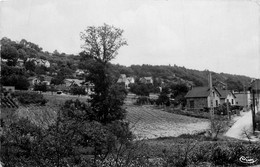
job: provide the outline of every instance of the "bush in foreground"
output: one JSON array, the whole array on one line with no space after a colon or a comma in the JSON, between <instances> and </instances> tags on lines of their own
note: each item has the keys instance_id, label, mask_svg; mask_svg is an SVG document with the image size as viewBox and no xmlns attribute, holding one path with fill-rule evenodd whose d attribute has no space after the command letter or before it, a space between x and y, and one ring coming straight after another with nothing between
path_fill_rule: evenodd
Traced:
<instances>
[{"instance_id":1,"label":"bush in foreground","mask_svg":"<svg viewBox=\"0 0 260 167\"><path fill-rule=\"evenodd\" d=\"M25 105L32 104L37 104L44 105L48 102L47 101L43 96L44 95L34 92L22 91L20 92L15 92L14 91L13 96L17 98L20 103Z\"/></svg>"}]
</instances>

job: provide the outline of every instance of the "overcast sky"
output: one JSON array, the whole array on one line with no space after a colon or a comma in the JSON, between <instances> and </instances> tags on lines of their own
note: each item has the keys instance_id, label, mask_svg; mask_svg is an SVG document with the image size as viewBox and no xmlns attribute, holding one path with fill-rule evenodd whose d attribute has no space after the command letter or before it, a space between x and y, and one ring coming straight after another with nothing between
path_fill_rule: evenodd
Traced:
<instances>
[{"instance_id":1,"label":"overcast sky","mask_svg":"<svg viewBox=\"0 0 260 167\"><path fill-rule=\"evenodd\" d=\"M260 78L260 28L259 24L260 12L259 7L254 1L246 0L163 0L14 0L5 0L0 3L0 23L1 37L5 36L15 41L19 41L23 38L40 46L46 51L52 52L56 49L60 52L76 54L83 50L79 47L83 44L79 35L87 26L98 26L106 23L124 30L124 36L128 42L128 46L124 46L119 50L119 54L113 62L128 66L132 64L173 65L184 66L187 68L202 70L208 69L217 72L222 72Z\"/></svg>"}]
</instances>

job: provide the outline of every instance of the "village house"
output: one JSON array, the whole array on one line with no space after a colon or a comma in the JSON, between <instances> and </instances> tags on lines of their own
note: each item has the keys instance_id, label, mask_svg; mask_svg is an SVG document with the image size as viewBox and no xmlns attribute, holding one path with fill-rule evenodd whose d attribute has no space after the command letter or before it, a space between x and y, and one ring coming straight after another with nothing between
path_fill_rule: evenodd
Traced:
<instances>
[{"instance_id":1,"label":"village house","mask_svg":"<svg viewBox=\"0 0 260 167\"><path fill-rule=\"evenodd\" d=\"M67 92L70 88L71 87L75 86L84 87L87 94L93 94L94 92L93 93L94 88L94 84L89 82L85 82L85 80L75 79L65 79L64 82L65 83L61 86L60 84L59 88L60 86L60 90L67 90Z\"/></svg>"},{"instance_id":2,"label":"village house","mask_svg":"<svg viewBox=\"0 0 260 167\"><path fill-rule=\"evenodd\" d=\"M229 102L231 106L232 105L236 105L236 97L232 91L228 90L218 89L218 93L219 92L221 96L220 97L220 104L223 104Z\"/></svg>"},{"instance_id":3,"label":"village house","mask_svg":"<svg viewBox=\"0 0 260 167\"><path fill-rule=\"evenodd\" d=\"M135 83L135 81L133 77L126 77L126 75L125 74L121 74L117 82L118 83L124 83L125 84L125 88L127 89L131 88L128 86L133 83Z\"/></svg>"},{"instance_id":4,"label":"village house","mask_svg":"<svg viewBox=\"0 0 260 167\"><path fill-rule=\"evenodd\" d=\"M66 79L64 80L65 86L65 87L78 86L82 86L82 85L85 81L84 80L74 79Z\"/></svg>"},{"instance_id":5,"label":"village house","mask_svg":"<svg viewBox=\"0 0 260 167\"><path fill-rule=\"evenodd\" d=\"M3 86L3 91L11 92L15 92L15 87L13 86Z\"/></svg>"},{"instance_id":6,"label":"village house","mask_svg":"<svg viewBox=\"0 0 260 167\"><path fill-rule=\"evenodd\" d=\"M141 77L139 81L144 84L153 84L153 80L152 77L142 77L142 79Z\"/></svg>"},{"instance_id":7,"label":"village house","mask_svg":"<svg viewBox=\"0 0 260 167\"><path fill-rule=\"evenodd\" d=\"M41 66L41 65L46 67L49 68L50 66L50 62L47 60L40 59L36 58L29 58L25 61L32 61L36 64L34 65L40 66Z\"/></svg>"},{"instance_id":8,"label":"village house","mask_svg":"<svg viewBox=\"0 0 260 167\"><path fill-rule=\"evenodd\" d=\"M202 109L211 107L210 92L210 88L208 87L195 87L189 91L186 95L185 97L187 101L187 109L196 110L200 110ZM211 105L214 107L218 107L220 104L220 99L221 95L215 87L213 87L212 94L212 100L213 104Z\"/></svg>"},{"instance_id":9,"label":"village house","mask_svg":"<svg viewBox=\"0 0 260 167\"><path fill-rule=\"evenodd\" d=\"M250 92L248 91L244 91L246 92L234 92L234 93L236 97L236 105L247 107L249 107L251 103L251 99Z\"/></svg>"},{"instance_id":10,"label":"village house","mask_svg":"<svg viewBox=\"0 0 260 167\"><path fill-rule=\"evenodd\" d=\"M42 78L43 78L42 83L45 83L48 87L51 83L51 81L53 77L45 75L43 75Z\"/></svg>"},{"instance_id":11,"label":"village house","mask_svg":"<svg viewBox=\"0 0 260 167\"><path fill-rule=\"evenodd\" d=\"M74 77L84 77L85 71L80 69L77 69L73 74Z\"/></svg>"},{"instance_id":12,"label":"village house","mask_svg":"<svg viewBox=\"0 0 260 167\"><path fill-rule=\"evenodd\" d=\"M41 82L40 78L36 76L31 76L33 77L29 77L28 80L30 84L30 86L34 86L35 84L39 84Z\"/></svg>"},{"instance_id":13,"label":"village house","mask_svg":"<svg viewBox=\"0 0 260 167\"><path fill-rule=\"evenodd\" d=\"M46 84L48 86L50 85L52 78L52 77L46 75L43 75L39 76L33 76L28 78L28 80L30 84L30 86L31 90L34 86L34 85L42 83Z\"/></svg>"},{"instance_id":14,"label":"village house","mask_svg":"<svg viewBox=\"0 0 260 167\"><path fill-rule=\"evenodd\" d=\"M85 82L84 84L86 93L89 95L94 93L94 84L89 82Z\"/></svg>"},{"instance_id":15,"label":"village house","mask_svg":"<svg viewBox=\"0 0 260 167\"><path fill-rule=\"evenodd\" d=\"M22 67L24 66L24 60L20 59L18 59L17 62L17 66Z\"/></svg>"}]
</instances>

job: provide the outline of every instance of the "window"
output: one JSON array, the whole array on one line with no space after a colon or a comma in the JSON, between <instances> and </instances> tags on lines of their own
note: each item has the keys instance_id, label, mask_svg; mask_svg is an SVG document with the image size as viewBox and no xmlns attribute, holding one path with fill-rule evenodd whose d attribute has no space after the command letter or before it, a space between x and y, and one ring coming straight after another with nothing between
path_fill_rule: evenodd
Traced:
<instances>
[{"instance_id":1,"label":"window","mask_svg":"<svg viewBox=\"0 0 260 167\"><path fill-rule=\"evenodd\" d=\"M218 100L216 100L216 106L218 106Z\"/></svg>"},{"instance_id":2,"label":"window","mask_svg":"<svg viewBox=\"0 0 260 167\"><path fill-rule=\"evenodd\" d=\"M194 108L194 100L190 100L190 108Z\"/></svg>"},{"instance_id":3,"label":"window","mask_svg":"<svg viewBox=\"0 0 260 167\"><path fill-rule=\"evenodd\" d=\"M231 104L234 104L234 99L232 99L231 102Z\"/></svg>"}]
</instances>

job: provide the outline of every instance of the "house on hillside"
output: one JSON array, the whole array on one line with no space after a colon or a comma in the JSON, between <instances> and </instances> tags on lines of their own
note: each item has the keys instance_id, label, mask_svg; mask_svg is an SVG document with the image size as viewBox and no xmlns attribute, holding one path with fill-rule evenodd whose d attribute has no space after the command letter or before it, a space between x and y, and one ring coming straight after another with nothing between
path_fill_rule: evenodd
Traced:
<instances>
[{"instance_id":1,"label":"house on hillside","mask_svg":"<svg viewBox=\"0 0 260 167\"><path fill-rule=\"evenodd\" d=\"M39 76L33 76L28 78L29 84L30 82L30 87L32 87L36 84L44 83L48 86L50 85L52 78L52 77L46 75L43 75Z\"/></svg>"},{"instance_id":2,"label":"house on hillside","mask_svg":"<svg viewBox=\"0 0 260 167\"><path fill-rule=\"evenodd\" d=\"M36 76L31 76L33 77L29 77L28 80L30 84L30 86L34 86L35 84L39 84L41 82L40 78Z\"/></svg>"},{"instance_id":3,"label":"house on hillside","mask_svg":"<svg viewBox=\"0 0 260 167\"><path fill-rule=\"evenodd\" d=\"M66 79L64 80L65 86L65 87L78 86L82 86L82 85L85 81L84 80L74 79Z\"/></svg>"},{"instance_id":4,"label":"house on hillside","mask_svg":"<svg viewBox=\"0 0 260 167\"><path fill-rule=\"evenodd\" d=\"M44 83L48 86L49 86L53 77L45 75L43 75L42 78L42 80L43 78L42 83Z\"/></svg>"},{"instance_id":5,"label":"house on hillside","mask_svg":"<svg viewBox=\"0 0 260 167\"><path fill-rule=\"evenodd\" d=\"M73 74L74 77L83 77L85 73L85 71L80 69L77 69Z\"/></svg>"},{"instance_id":6,"label":"house on hillside","mask_svg":"<svg viewBox=\"0 0 260 167\"><path fill-rule=\"evenodd\" d=\"M244 91L246 92L236 92L234 93L236 97L236 105L242 106L249 107L251 103L251 96L249 91Z\"/></svg>"},{"instance_id":7,"label":"house on hillside","mask_svg":"<svg viewBox=\"0 0 260 167\"><path fill-rule=\"evenodd\" d=\"M142 77L142 79L141 77L139 81L144 84L153 84L153 78L151 77Z\"/></svg>"},{"instance_id":8,"label":"house on hillside","mask_svg":"<svg viewBox=\"0 0 260 167\"><path fill-rule=\"evenodd\" d=\"M84 84L86 93L89 95L94 93L94 84L90 82L85 82Z\"/></svg>"},{"instance_id":9,"label":"house on hillside","mask_svg":"<svg viewBox=\"0 0 260 167\"><path fill-rule=\"evenodd\" d=\"M236 97L234 93L232 91L228 90L218 89L218 93L219 92L221 96L220 97L220 104L226 103L229 102L231 106L232 105L236 105Z\"/></svg>"},{"instance_id":10,"label":"house on hillside","mask_svg":"<svg viewBox=\"0 0 260 167\"><path fill-rule=\"evenodd\" d=\"M24 66L24 60L20 59L18 59L17 62L17 66L22 67Z\"/></svg>"},{"instance_id":11,"label":"house on hillside","mask_svg":"<svg viewBox=\"0 0 260 167\"><path fill-rule=\"evenodd\" d=\"M186 95L185 97L187 101L187 109L196 110L204 109L206 107L211 107L210 94L210 88L208 87L195 87L189 91ZM215 107L219 106L220 102L220 99L221 95L215 87L213 87L213 92L212 90L213 95L212 100L213 103L212 106Z\"/></svg>"},{"instance_id":12,"label":"house on hillside","mask_svg":"<svg viewBox=\"0 0 260 167\"><path fill-rule=\"evenodd\" d=\"M15 92L15 86L3 86L3 92Z\"/></svg>"},{"instance_id":13,"label":"house on hillside","mask_svg":"<svg viewBox=\"0 0 260 167\"><path fill-rule=\"evenodd\" d=\"M129 85L133 83L135 83L135 81L133 77L126 77L126 75L125 74L121 74L117 82L118 83L124 83L125 84L125 88L128 89L129 89Z\"/></svg>"},{"instance_id":14,"label":"house on hillside","mask_svg":"<svg viewBox=\"0 0 260 167\"><path fill-rule=\"evenodd\" d=\"M29 58L25 61L33 61L35 65L40 66L44 66L48 68L50 67L50 62L47 60L40 59L36 58Z\"/></svg>"}]
</instances>

